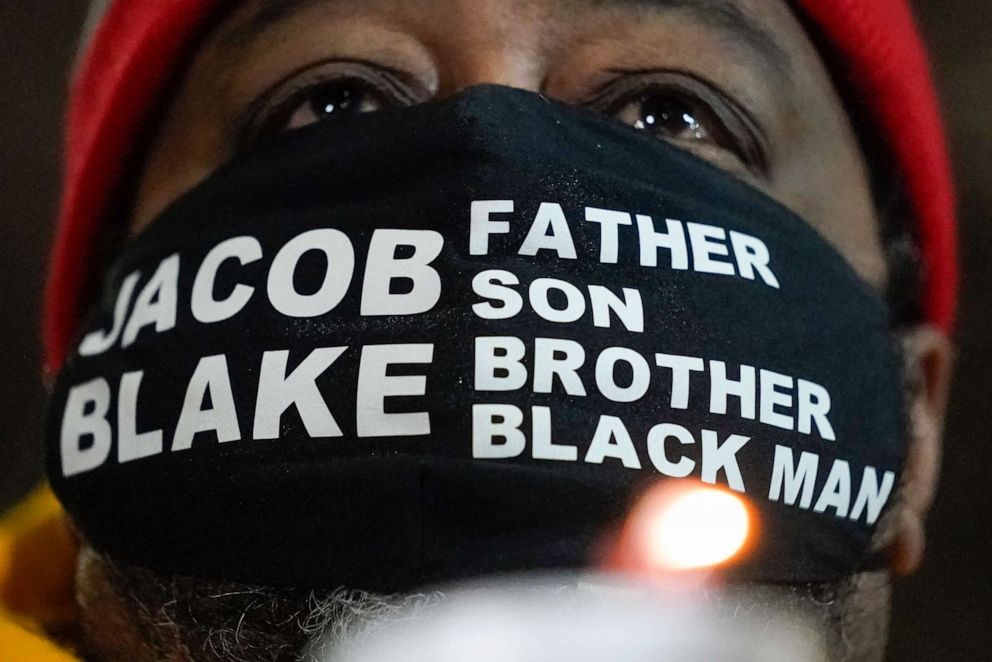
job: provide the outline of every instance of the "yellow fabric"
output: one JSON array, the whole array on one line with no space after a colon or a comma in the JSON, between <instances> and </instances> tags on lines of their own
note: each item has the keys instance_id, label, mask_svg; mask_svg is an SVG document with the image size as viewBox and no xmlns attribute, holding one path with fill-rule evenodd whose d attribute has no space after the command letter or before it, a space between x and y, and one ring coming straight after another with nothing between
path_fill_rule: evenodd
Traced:
<instances>
[{"instance_id":1,"label":"yellow fabric","mask_svg":"<svg viewBox=\"0 0 992 662\"><path fill-rule=\"evenodd\" d=\"M69 631L77 616L73 593L74 562L77 550L72 536L67 528L58 502L46 486L38 489L14 509L0 519L0 662L70 662L77 659L72 653L63 648L50 637L50 632Z\"/></svg>"},{"instance_id":2,"label":"yellow fabric","mask_svg":"<svg viewBox=\"0 0 992 662\"><path fill-rule=\"evenodd\" d=\"M9 621L5 621L0 614L0 658L6 662L76 662L77 658L43 636L32 632Z\"/></svg>"}]
</instances>

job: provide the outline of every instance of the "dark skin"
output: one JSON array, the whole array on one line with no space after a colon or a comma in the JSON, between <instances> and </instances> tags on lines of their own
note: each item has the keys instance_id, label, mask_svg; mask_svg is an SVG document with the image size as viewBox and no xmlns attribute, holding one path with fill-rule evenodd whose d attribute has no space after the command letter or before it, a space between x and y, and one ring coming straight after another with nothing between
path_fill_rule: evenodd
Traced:
<instances>
[{"instance_id":1,"label":"dark skin","mask_svg":"<svg viewBox=\"0 0 992 662\"><path fill-rule=\"evenodd\" d=\"M443 98L476 84L493 83L527 89L570 104L586 105L695 153L788 206L820 232L870 285L884 292L888 275L865 159L823 60L785 0L641 0L503 0L494 3L477 0L251 0L242 3L217 26L200 47L167 110L139 177L131 221L132 232L138 233L169 204L246 146L245 136L278 132L342 112L372 112L380 107ZM897 503L879 529L875 547L888 551L892 575L907 575L916 569L924 555L924 520L937 483L942 427L952 361L951 343L941 332L922 324L901 333L911 392L909 458ZM142 660L140 638L132 631L101 576L100 564L85 546L79 565L79 591L93 633L125 657ZM851 617L885 626L889 574L879 573L856 578L852 596ZM836 659L878 660L882 650L874 635Z\"/></svg>"}]
</instances>

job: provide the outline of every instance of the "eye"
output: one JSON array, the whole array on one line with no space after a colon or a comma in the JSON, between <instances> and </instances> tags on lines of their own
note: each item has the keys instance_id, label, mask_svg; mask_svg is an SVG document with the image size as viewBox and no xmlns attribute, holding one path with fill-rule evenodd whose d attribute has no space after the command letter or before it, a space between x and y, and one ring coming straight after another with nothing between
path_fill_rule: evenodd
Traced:
<instances>
[{"instance_id":1,"label":"eye","mask_svg":"<svg viewBox=\"0 0 992 662\"><path fill-rule=\"evenodd\" d=\"M307 91L305 96L297 106L291 109L291 113L283 128L287 130L298 128L318 122L363 113L374 112L390 104L389 101L363 81L354 78L328 81Z\"/></svg>"},{"instance_id":2,"label":"eye","mask_svg":"<svg viewBox=\"0 0 992 662\"><path fill-rule=\"evenodd\" d=\"M637 100L624 106L617 114L617 118L631 124L639 130L645 130L662 137L681 140L697 140L714 142L715 125L706 114L687 100L666 91L652 91L644 94Z\"/></svg>"},{"instance_id":3,"label":"eye","mask_svg":"<svg viewBox=\"0 0 992 662\"><path fill-rule=\"evenodd\" d=\"M760 129L743 108L720 92L705 83L687 75L665 72L625 75L604 87L589 105L637 129L696 152L727 167L729 157L751 171L766 175L766 154Z\"/></svg>"},{"instance_id":4,"label":"eye","mask_svg":"<svg viewBox=\"0 0 992 662\"><path fill-rule=\"evenodd\" d=\"M409 105L426 100L429 94L399 72L369 63L353 61L334 61L320 64L288 77L265 93L253 104L244 123L238 145L243 148L268 136L314 124L403 105Z\"/></svg>"}]
</instances>

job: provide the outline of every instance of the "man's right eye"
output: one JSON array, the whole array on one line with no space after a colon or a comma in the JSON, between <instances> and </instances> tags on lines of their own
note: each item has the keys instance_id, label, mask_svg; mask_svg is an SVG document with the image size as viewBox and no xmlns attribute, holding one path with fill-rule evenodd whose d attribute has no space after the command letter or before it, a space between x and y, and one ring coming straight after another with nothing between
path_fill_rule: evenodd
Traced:
<instances>
[{"instance_id":1,"label":"man's right eye","mask_svg":"<svg viewBox=\"0 0 992 662\"><path fill-rule=\"evenodd\" d=\"M378 111L387 107L416 104L425 99L426 93L403 79L402 74L366 63L351 61L337 61L317 65L283 80L260 97L252 106L238 142L241 148L245 148L261 139L286 131L347 116Z\"/></svg>"},{"instance_id":2,"label":"man's right eye","mask_svg":"<svg viewBox=\"0 0 992 662\"><path fill-rule=\"evenodd\" d=\"M324 83L308 91L300 104L290 109L289 117L282 128L286 130L298 128L321 121L328 120L345 116L376 111L389 104L389 101L363 81L356 79L344 79Z\"/></svg>"}]
</instances>

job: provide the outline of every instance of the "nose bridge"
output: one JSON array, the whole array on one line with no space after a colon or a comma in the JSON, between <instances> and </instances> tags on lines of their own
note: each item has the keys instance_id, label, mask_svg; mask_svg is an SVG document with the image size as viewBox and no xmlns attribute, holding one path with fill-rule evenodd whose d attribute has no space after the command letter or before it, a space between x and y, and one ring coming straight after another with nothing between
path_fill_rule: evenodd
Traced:
<instances>
[{"instance_id":1,"label":"nose bridge","mask_svg":"<svg viewBox=\"0 0 992 662\"><path fill-rule=\"evenodd\" d=\"M440 96L449 96L472 86L483 84L497 84L533 91L540 91L545 75L548 45L540 36L542 20L522 20L513 9L519 3L467 0L467 2L456 2L442 33L435 40L440 78L438 92Z\"/></svg>"}]
</instances>

